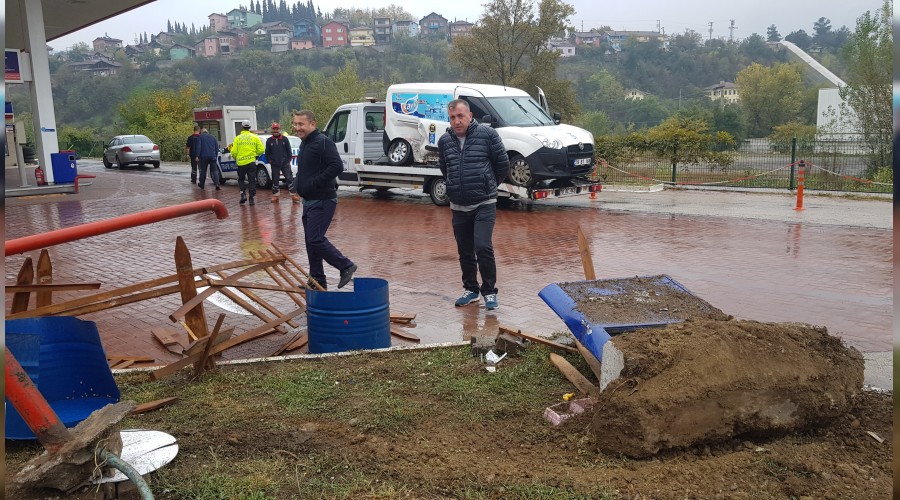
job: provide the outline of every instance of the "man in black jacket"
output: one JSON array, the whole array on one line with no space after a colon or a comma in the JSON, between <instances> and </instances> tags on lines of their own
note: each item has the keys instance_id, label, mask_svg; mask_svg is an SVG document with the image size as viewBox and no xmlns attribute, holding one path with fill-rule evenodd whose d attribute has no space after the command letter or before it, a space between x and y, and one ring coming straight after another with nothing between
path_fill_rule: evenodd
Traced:
<instances>
[{"instance_id":1,"label":"man in black jacket","mask_svg":"<svg viewBox=\"0 0 900 500\"><path fill-rule=\"evenodd\" d=\"M497 186L506 178L509 170L509 160L504 146L497 132L492 128L474 121L468 103L460 98L447 103L451 126L439 140L439 165L445 180L452 213L452 223L458 250L464 292L455 302L455 306L464 306L478 301L479 293L484 296L486 310L494 310L499 307L496 284L496 265L492 242L492 234L496 219ZM482 281L480 288L477 279L479 271Z\"/></svg>"},{"instance_id":2,"label":"man in black jacket","mask_svg":"<svg viewBox=\"0 0 900 500\"><path fill-rule=\"evenodd\" d=\"M300 197L296 195L293 176L291 170L292 149L289 140L281 134L280 124L274 121L271 126L271 136L266 140L265 147L265 152L266 158L271 167L272 179L272 193L271 202L276 204L279 200L280 182L281 175L283 175L288 186L291 197L294 203L300 203Z\"/></svg>"},{"instance_id":3,"label":"man in black jacket","mask_svg":"<svg viewBox=\"0 0 900 500\"><path fill-rule=\"evenodd\" d=\"M200 128L196 123L193 128L193 133L187 138L186 143L185 150L191 164L191 183L196 185L199 164L198 159Z\"/></svg>"},{"instance_id":4,"label":"man in black jacket","mask_svg":"<svg viewBox=\"0 0 900 500\"><path fill-rule=\"evenodd\" d=\"M292 123L293 133L303 140L298 157L298 171L295 179L296 191L303 199L303 209L302 222L311 278L327 289L326 277L324 271L323 261L340 270L339 288L345 286L351 279L358 266L342 254L326 237L326 233L335 213L337 202L337 177L343 170L343 164L334 142L317 129L315 116L311 110L293 111Z\"/></svg>"}]
</instances>

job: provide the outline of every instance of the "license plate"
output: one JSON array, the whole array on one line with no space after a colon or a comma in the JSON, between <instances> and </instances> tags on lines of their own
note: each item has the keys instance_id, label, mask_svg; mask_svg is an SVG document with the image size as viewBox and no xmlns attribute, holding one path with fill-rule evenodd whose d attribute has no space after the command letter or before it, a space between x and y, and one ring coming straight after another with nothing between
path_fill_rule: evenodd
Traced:
<instances>
[{"instance_id":1,"label":"license plate","mask_svg":"<svg viewBox=\"0 0 900 500\"><path fill-rule=\"evenodd\" d=\"M560 190L560 194L561 196L570 195L576 194L577 190L575 187L568 187Z\"/></svg>"},{"instance_id":2,"label":"license plate","mask_svg":"<svg viewBox=\"0 0 900 500\"><path fill-rule=\"evenodd\" d=\"M576 166L584 165L588 165L592 162L590 158L583 158L581 159L575 159L573 163Z\"/></svg>"},{"instance_id":3,"label":"license plate","mask_svg":"<svg viewBox=\"0 0 900 500\"><path fill-rule=\"evenodd\" d=\"M140 156L139 155L138 160L149 160L152 159L148 156Z\"/></svg>"}]
</instances>

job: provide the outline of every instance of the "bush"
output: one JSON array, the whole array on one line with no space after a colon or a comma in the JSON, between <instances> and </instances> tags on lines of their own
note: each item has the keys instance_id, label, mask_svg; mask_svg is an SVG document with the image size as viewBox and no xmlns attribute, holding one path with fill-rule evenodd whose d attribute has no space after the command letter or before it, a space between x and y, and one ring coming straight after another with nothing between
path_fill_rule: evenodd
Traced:
<instances>
[{"instance_id":1,"label":"bush","mask_svg":"<svg viewBox=\"0 0 900 500\"><path fill-rule=\"evenodd\" d=\"M805 125L795 122L790 122L775 127L769 137L775 151L780 153L787 154L791 152L792 141L795 137L797 141L797 154L812 154L817 131L816 125Z\"/></svg>"},{"instance_id":2,"label":"bush","mask_svg":"<svg viewBox=\"0 0 900 500\"><path fill-rule=\"evenodd\" d=\"M75 127L64 125L59 128L57 137L59 150L75 150L80 156L85 157L99 156L102 152L103 140L96 135L96 131L92 128L80 127Z\"/></svg>"}]
</instances>

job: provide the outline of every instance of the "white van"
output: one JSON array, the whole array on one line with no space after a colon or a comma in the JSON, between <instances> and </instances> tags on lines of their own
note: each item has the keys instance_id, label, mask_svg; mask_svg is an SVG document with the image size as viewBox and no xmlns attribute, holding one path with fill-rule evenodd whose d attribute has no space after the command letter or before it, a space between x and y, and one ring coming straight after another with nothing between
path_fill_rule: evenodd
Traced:
<instances>
[{"instance_id":1,"label":"white van","mask_svg":"<svg viewBox=\"0 0 900 500\"><path fill-rule=\"evenodd\" d=\"M457 83L409 83L390 86L387 91L383 143L384 151L391 165L405 165L437 161L437 142L449 126L448 103L455 99L464 99L469 105L475 120L497 129L510 157L510 171L508 180L516 185L530 187L537 181L549 179L567 179L588 177L594 165L594 137L587 130L559 123L559 114L552 118L548 112L542 90L540 94L543 106L522 90L498 85Z\"/></svg>"}]
</instances>

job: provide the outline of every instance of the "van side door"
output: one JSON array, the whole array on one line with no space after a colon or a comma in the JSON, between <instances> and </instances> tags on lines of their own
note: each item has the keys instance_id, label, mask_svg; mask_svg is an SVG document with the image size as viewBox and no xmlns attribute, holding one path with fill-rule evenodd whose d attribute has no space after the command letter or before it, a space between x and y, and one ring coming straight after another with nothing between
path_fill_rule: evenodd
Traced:
<instances>
[{"instance_id":1,"label":"van side door","mask_svg":"<svg viewBox=\"0 0 900 500\"><path fill-rule=\"evenodd\" d=\"M354 158L356 154L355 148L352 142L353 135L350 130L351 124L351 109L338 110L332 117L323 132L328 137L334 142L341 157L344 168L344 174L356 171Z\"/></svg>"}]
</instances>

